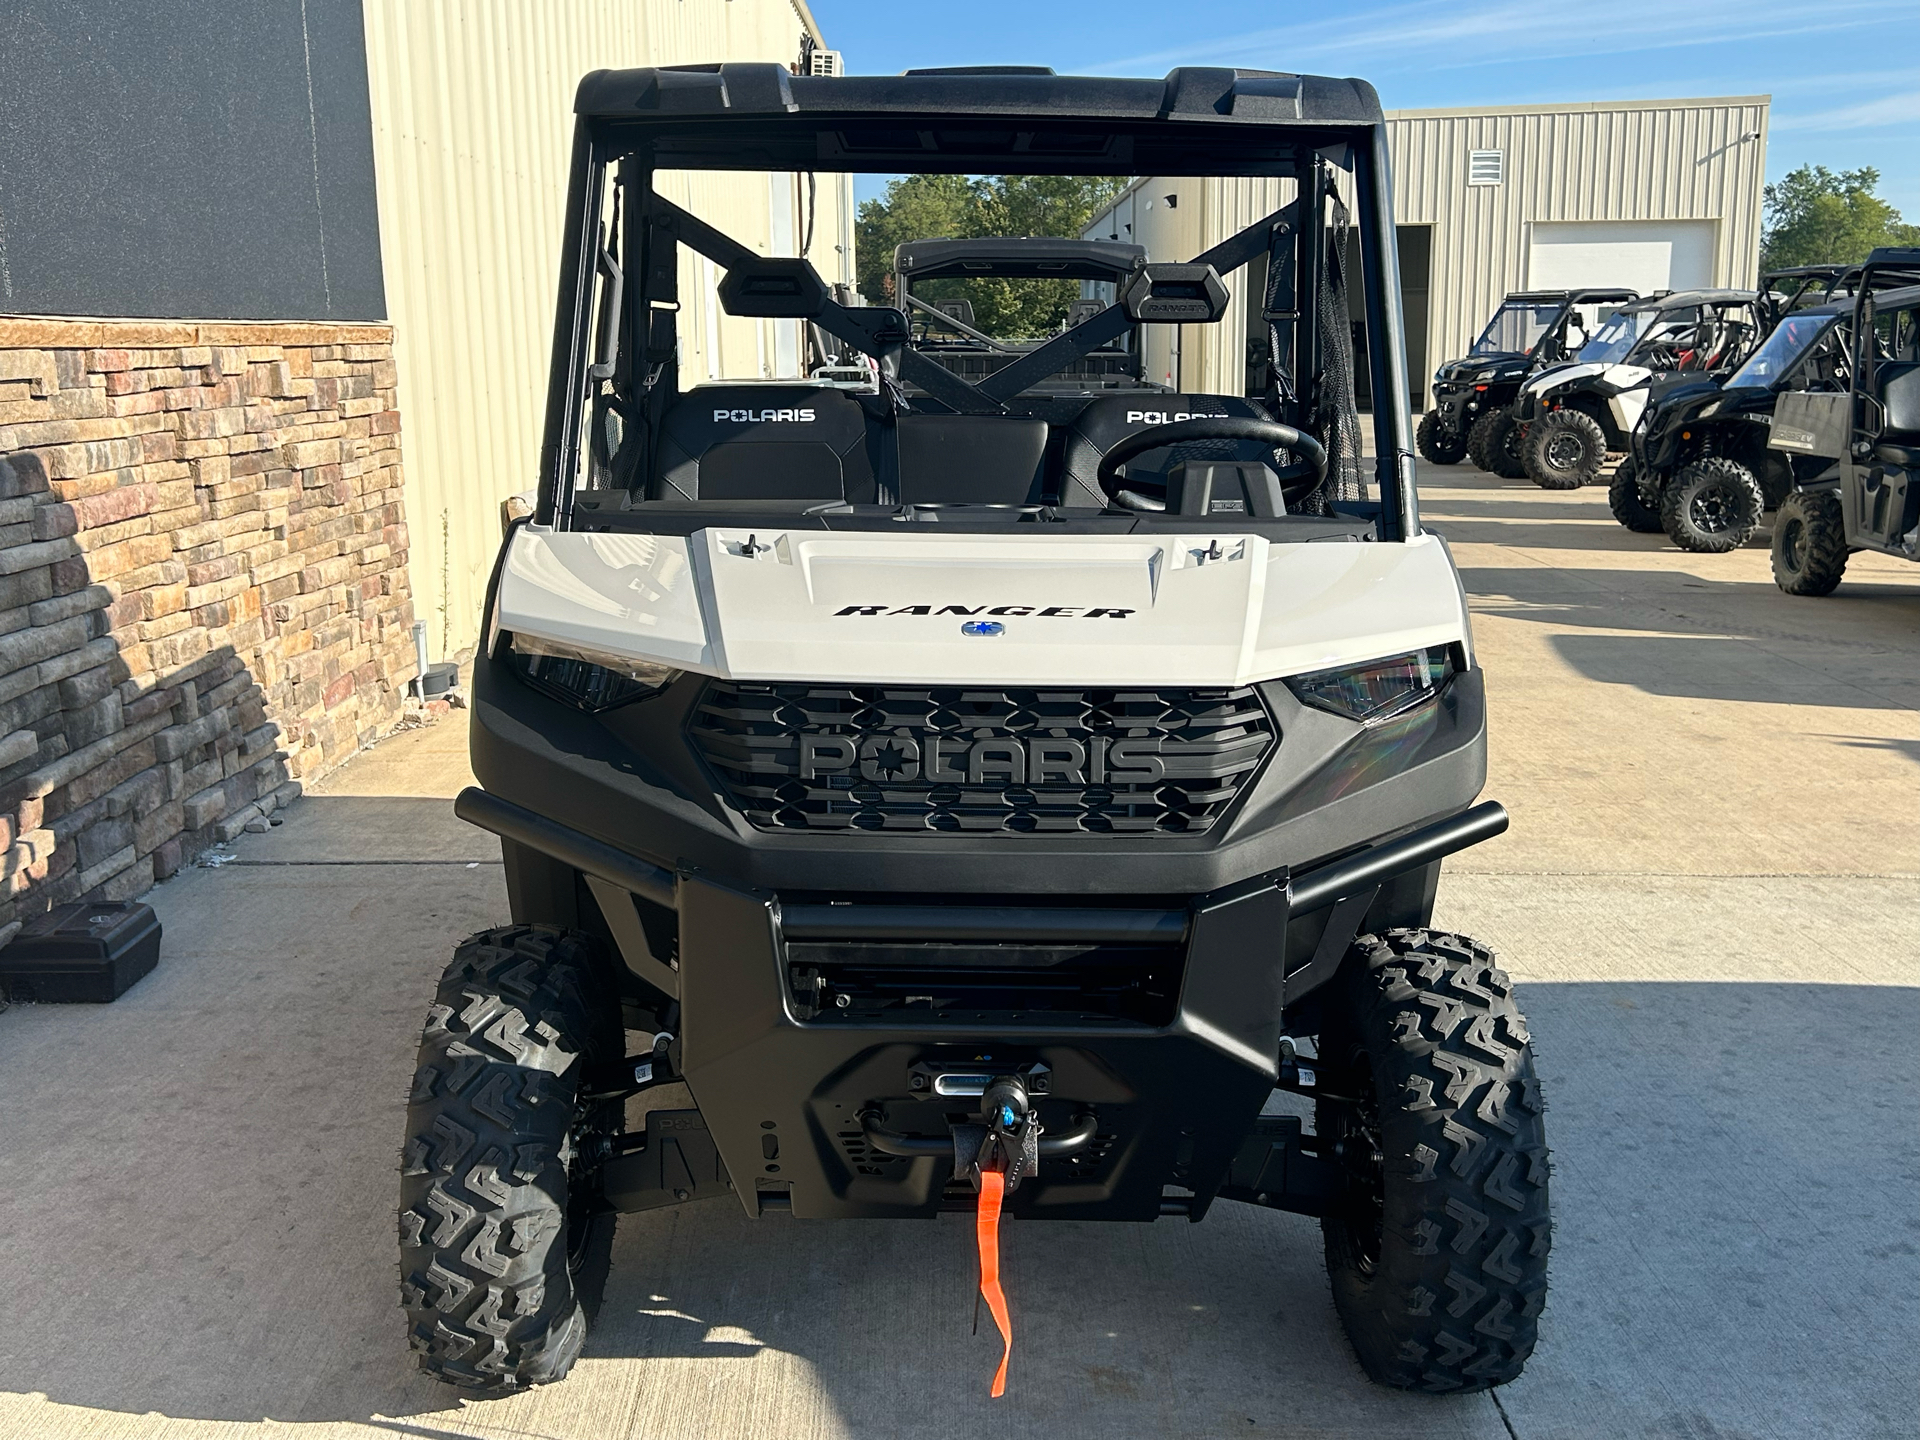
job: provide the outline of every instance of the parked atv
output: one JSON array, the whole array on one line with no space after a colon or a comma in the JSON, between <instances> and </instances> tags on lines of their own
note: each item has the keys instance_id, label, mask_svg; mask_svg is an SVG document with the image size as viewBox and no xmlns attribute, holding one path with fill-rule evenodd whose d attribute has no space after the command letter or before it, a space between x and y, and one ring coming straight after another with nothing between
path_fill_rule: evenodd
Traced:
<instances>
[{"instance_id":1,"label":"parked atv","mask_svg":"<svg viewBox=\"0 0 1920 1440\"><path fill-rule=\"evenodd\" d=\"M1522 291L1507 296L1466 357L1440 366L1433 383L1434 407L1423 416L1415 436L1421 456L1436 464L1455 464L1468 457L1477 467L1513 480L1525 475L1511 407L1524 381L1581 349L1610 308L1639 298L1632 290Z\"/></svg>"},{"instance_id":2,"label":"parked atv","mask_svg":"<svg viewBox=\"0 0 1920 1440\"><path fill-rule=\"evenodd\" d=\"M1772 540L1772 571L1778 586L1791 595L1830 595L1840 584L1850 553L1862 549L1920 562L1920 284L1876 292L1880 284L1920 279L1920 248L1875 249L1862 268L1846 329L1852 343L1846 390L1792 389L1778 396L1769 447L1790 456L1799 476L1811 461L1816 473L1797 481L1779 508Z\"/></svg>"},{"instance_id":3,"label":"parked atv","mask_svg":"<svg viewBox=\"0 0 1920 1440\"><path fill-rule=\"evenodd\" d=\"M1665 528L1660 513L1660 497L1673 466L1649 472L1646 457L1650 452L1666 456L1678 432L1671 427L1680 422L1689 425L1729 376L1725 372L1705 376L1696 371L1656 376L1649 387L1648 401L1629 440L1628 453L1617 465L1609 482L1609 506L1618 522L1637 533L1660 533ZM1846 266L1827 264L1779 269L1763 275L1756 307L1763 329L1755 338L1753 349L1764 343L1785 316L1828 302L1849 272ZM1776 493L1784 477L1778 464L1763 460L1759 474L1773 476ZM1756 417L1768 413L1764 397L1750 397ZM1769 492L1763 481L1761 488L1763 509ZM1682 445L1696 438L1689 434Z\"/></svg>"},{"instance_id":4,"label":"parked atv","mask_svg":"<svg viewBox=\"0 0 1920 1440\"><path fill-rule=\"evenodd\" d=\"M1432 1392L1479 1391L1517 1377L1534 1347L1551 1235L1541 1093L1512 982L1483 944L1431 927L1442 860L1505 829L1505 811L1477 800L1486 772L1486 698L1458 573L1416 509L1383 113L1364 81L1184 68L1159 81L968 69L877 78L796 76L773 64L594 72L580 86L538 511L510 530L496 567L471 691L474 775L456 813L501 837L511 922L460 943L430 1007L409 1108L400 1212L401 1286L413 1349L427 1373L484 1395L562 1378L582 1351L618 1214L717 1198L750 1220L975 1217L983 1297L1010 1353L1012 1320L998 1276L998 1220L1200 1221L1225 1200L1319 1217L1336 1310L1367 1373L1386 1385ZM839 304L805 258L770 256L652 188L661 171L995 172L1220 174L1276 208L1201 253L1140 266L1112 304L975 381L916 349L904 311ZM1275 370L1264 398L1055 383L1134 326L1219 324L1254 260ZM813 324L876 366L874 393L803 380L694 382L682 367L681 325L711 333L721 311L752 327ZM1362 460L1348 314L1366 310L1374 456ZM1312 1100L1312 1121L1265 1113L1276 1089ZM633 1120L627 1102L669 1084L678 1100ZM584 464L590 426L604 432L604 464ZM1048 1226L1020 1224L1016 1244L1046 1247ZM1267 1301L1313 1313L1317 1294Z\"/></svg>"},{"instance_id":5,"label":"parked atv","mask_svg":"<svg viewBox=\"0 0 1920 1440\"><path fill-rule=\"evenodd\" d=\"M1664 530L1678 547L1699 553L1722 553L1742 546L1753 536L1767 511L1778 506L1792 490L1830 467L1811 454L1791 454L1770 444L1777 401L1784 392L1845 393L1850 383L1849 334L1855 296L1920 279L1920 271L1903 270L1896 250L1867 277L1856 268L1833 279L1822 302L1785 312L1744 365L1721 386L1704 377L1657 394L1633 437L1633 452L1617 469L1608 495L1615 517L1632 530Z\"/></svg>"},{"instance_id":6,"label":"parked atv","mask_svg":"<svg viewBox=\"0 0 1920 1440\"><path fill-rule=\"evenodd\" d=\"M1571 362L1534 377L1523 385L1513 408L1522 435L1521 452L1527 476L1544 489L1576 489L1597 479L1610 453L1623 453L1657 382L1665 377L1706 375L1720 379L1739 367L1766 329L1764 308L1756 291L1694 290L1666 294L1629 304L1614 312Z\"/></svg>"}]
</instances>

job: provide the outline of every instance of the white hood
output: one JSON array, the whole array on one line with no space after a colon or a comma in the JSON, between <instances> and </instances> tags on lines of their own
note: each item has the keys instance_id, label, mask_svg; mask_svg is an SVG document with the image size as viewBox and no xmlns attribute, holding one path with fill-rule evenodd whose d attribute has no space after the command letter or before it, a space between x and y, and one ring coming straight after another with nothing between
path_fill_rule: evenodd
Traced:
<instances>
[{"instance_id":1,"label":"white hood","mask_svg":"<svg viewBox=\"0 0 1920 1440\"><path fill-rule=\"evenodd\" d=\"M1585 362L1565 365L1542 373L1527 382L1523 389L1522 394L1542 395L1562 389L1574 383L1598 377L1619 390L1642 384L1654 373L1645 367L1595 362Z\"/></svg>"},{"instance_id":2,"label":"white hood","mask_svg":"<svg viewBox=\"0 0 1920 1440\"><path fill-rule=\"evenodd\" d=\"M512 538L498 590L497 626L587 649L736 679L900 684L1238 685L1466 640L1468 620L1459 583L1443 543L1430 534L1406 543L1274 543L1258 535L1067 536L793 531L712 527L688 537L549 531L522 526Z\"/></svg>"}]
</instances>

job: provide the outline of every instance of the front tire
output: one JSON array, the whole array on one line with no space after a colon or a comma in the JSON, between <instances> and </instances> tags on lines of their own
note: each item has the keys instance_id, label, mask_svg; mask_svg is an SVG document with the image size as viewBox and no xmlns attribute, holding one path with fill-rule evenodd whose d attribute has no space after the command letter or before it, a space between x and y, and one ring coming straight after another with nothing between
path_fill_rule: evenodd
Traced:
<instances>
[{"instance_id":1,"label":"front tire","mask_svg":"<svg viewBox=\"0 0 1920 1440\"><path fill-rule=\"evenodd\" d=\"M1522 479L1525 474L1519 451L1520 435L1518 424L1506 409L1487 412L1478 420L1469 434L1469 451L1478 467L1504 479Z\"/></svg>"},{"instance_id":2,"label":"front tire","mask_svg":"<svg viewBox=\"0 0 1920 1440\"><path fill-rule=\"evenodd\" d=\"M1679 548L1695 553L1714 554L1729 552L1745 544L1757 530L1764 512L1764 499L1760 485L1750 470L1727 457L1714 456L1697 460L1681 468L1663 490L1660 504L1663 529Z\"/></svg>"},{"instance_id":3,"label":"front tire","mask_svg":"<svg viewBox=\"0 0 1920 1440\"><path fill-rule=\"evenodd\" d=\"M1445 426L1437 409L1424 413L1417 428L1416 445L1422 457L1434 464L1454 465L1467 455L1467 447L1465 437Z\"/></svg>"},{"instance_id":4,"label":"front tire","mask_svg":"<svg viewBox=\"0 0 1920 1440\"><path fill-rule=\"evenodd\" d=\"M1606 435L1597 421L1580 410L1562 409L1547 414L1529 425L1522 452L1525 473L1538 486L1551 490L1573 490L1596 481L1604 464L1607 452Z\"/></svg>"},{"instance_id":5,"label":"front tire","mask_svg":"<svg viewBox=\"0 0 1920 1440\"><path fill-rule=\"evenodd\" d=\"M1657 507L1648 503L1642 488L1637 463L1630 455L1619 464L1609 482L1608 497L1610 510L1619 523L1634 533L1652 534L1662 532L1663 526Z\"/></svg>"},{"instance_id":6,"label":"front tire","mask_svg":"<svg viewBox=\"0 0 1920 1440\"><path fill-rule=\"evenodd\" d=\"M1771 547L1771 567L1777 586L1789 595L1822 596L1833 593L1841 581L1849 556L1839 498L1830 491L1790 493L1781 503L1776 514Z\"/></svg>"},{"instance_id":7,"label":"front tire","mask_svg":"<svg viewBox=\"0 0 1920 1440\"><path fill-rule=\"evenodd\" d=\"M615 1217L602 1209L592 1175L603 1137L620 1130L620 1102L582 1105L577 1092L587 1062L619 1058L624 1037L616 1001L600 992L595 950L585 938L547 927L519 926L480 932L458 947L440 983L421 1041L403 1154L400 1235L402 1290L411 1346L422 1370L449 1384L484 1394L502 1394L565 1377L580 1352L606 1279Z\"/></svg>"},{"instance_id":8,"label":"front tire","mask_svg":"<svg viewBox=\"0 0 1920 1440\"><path fill-rule=\"evenodd\" d=\"M1316 1130L1353 1173L1347 1197L1321 1224L1336 1309L1360 1362L1371 1378L1392 1387L1437 1392L1478 1392L1516 1379L1533 1350L1545 1295L1550 1229L1547 1150L1528 1032L1492 951L1465 936L1398 928L1356 940L1339 980L1319 1043L1324 1086L1360 1102L1316 1101Z\"/></svg>"}]
</instances>

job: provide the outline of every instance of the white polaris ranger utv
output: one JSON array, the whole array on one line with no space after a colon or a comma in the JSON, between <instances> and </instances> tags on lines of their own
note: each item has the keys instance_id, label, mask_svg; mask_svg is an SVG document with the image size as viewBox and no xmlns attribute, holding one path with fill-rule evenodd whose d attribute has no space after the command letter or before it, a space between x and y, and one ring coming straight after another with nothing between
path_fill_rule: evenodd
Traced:
<instances>
[{"instance_id":1,"label":"white polaris ranger utv","mask_svg":"<svg viewBox=\"0 0 1920 1440\"><path fill-rule=\"evenodd\" d=\"M1163 81L976 70L830 79L734 64L590 74L580 87L539 507L504 543L472 685L474 769L457 813L501 837L513 923L460 943L428 1015L405 1141L400 1266L412 1344L428 1373L483 1393L559 1379L581 1352L618 1213L713 1198L752 1217L978 1217L982 1293L1010 1336L994 1246L999 1218L1199 1222L1223 1199L1321 1216L1336 1308L1368 1373L1389 1386L1461 1392L1513 1380L1534 1346L1550 1234L1540 1092L1509 978L1475 940L1428 929L1442 859L1506 828L1499 805L1475 803L1486 771L1485 699L1458 574L1416 508L1383 119L1365 82L1223 69L1177 69ZM1146 256L1104 309L973 383L915 349L901 311L839 304L807 256L768 256L698 213L700 196L769 193L767 171L1198 176L1223 233L1200 253ZM697 321L747 336L810 324L869 362L877 382L708 380L689 338ZM1185 390L1074 390L1054 378L1134 326L1185 347ZM1347 314L1350 284L1364 301L1376 460L1362 458ZM1267 332L1270 383L1249 397L1241 373L1248 327ZM681 1082L692 1103L627 1124L629 1098Z\"/></svg>"}]
</instances>

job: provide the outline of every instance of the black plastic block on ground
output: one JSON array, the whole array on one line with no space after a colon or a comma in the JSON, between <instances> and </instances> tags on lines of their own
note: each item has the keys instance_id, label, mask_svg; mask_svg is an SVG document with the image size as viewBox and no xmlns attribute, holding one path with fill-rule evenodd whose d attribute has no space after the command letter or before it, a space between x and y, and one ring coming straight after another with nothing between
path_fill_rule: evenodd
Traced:
<instances>
[{"instance_id":1,"label":"black plastic block on ground","mask_svg":"<svg viewBox=\"0 0 1920 1440\"><path fill-rule=\"evenodd\" d=\"M150 905L127 900L60 905L27 921L13 941L0 952L0 997L23 1003L105 1003L116 999L157 965L162 926Z\"/></svg>"}]
</instances>

